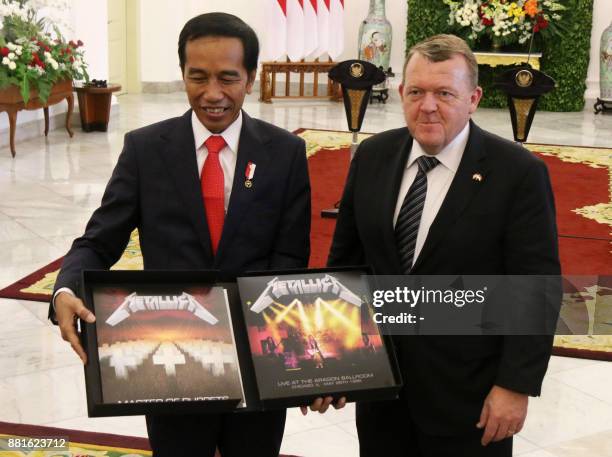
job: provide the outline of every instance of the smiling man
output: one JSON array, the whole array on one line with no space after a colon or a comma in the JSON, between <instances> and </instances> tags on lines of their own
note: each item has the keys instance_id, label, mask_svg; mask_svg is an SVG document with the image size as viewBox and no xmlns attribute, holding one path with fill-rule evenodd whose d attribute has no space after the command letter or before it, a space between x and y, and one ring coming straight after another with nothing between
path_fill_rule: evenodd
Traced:
<instances>
[{"instance_id":1,"label":"smiling man","mask_svg":"<svg viewBox=\"0 0 612 457\"><path fill-rule=\"evenodd\" d=\"M63 263L50 308L50 318L60 326L62 336L86 364L86 357L74 326L76 316L89 323L96 319L75 294L80 292L80 278L82 269L108 269L119 259L134 228L138 228L145 269L186 270L214 269L232 275L252 270L303 268L309 263L310 189L304 141L286 131L248 116L242 109L245 96L251 92L256 74L259 46L257 37L252 29L236 16L220 13L199 15L187 22L180 34L178 50L180 65L191 110L180 116L127 133L123 150L106 189L101 205L93 214L82 237L75 240ZM285 410L267 412L178 416L147 416L147 423L150 441L156 457L212 457L217 446L224 457L242 457L250 455L273 457L278 455L284 428Z\"/></svg>"},{"instance_id":2,"label":"smiling man","mask_svg":"<svg viewBox=\"0 0 612 457\"><path fill-rule=\"evenodd\" d=\"M480 129L471 119L482 96L475 57L463 39L450 35L437 35L414 46L407 56L400 93L407 127L376 134L360 144L350 168L328 262L330 266L370 264L377 275L560 275L553 195L545 163L520 146ZM528 396L539 395L552 347L552 336L409 336L393 337L405 386L398 401L357 403L357 423L361 457L445 457L512 456L512 436L521 431L527 414Z\"/></svg>"}]
</instances>

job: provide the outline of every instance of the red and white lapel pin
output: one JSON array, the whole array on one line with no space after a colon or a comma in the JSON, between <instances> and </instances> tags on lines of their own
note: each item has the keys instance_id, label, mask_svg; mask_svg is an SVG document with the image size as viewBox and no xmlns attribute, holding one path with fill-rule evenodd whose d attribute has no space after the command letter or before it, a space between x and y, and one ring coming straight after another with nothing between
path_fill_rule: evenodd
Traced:
<instances>
[{"instance_id":1,"label":"red and white lapel pin","mask_svg":"<svg viewBox=\"0 0 612 457\"><path fill-rule=\"evenodd\" d=\"M245 173L245 187L247 188L251 188L253 184L253 179L255 171L256 165L255 163L249 161L246 168Z\"/></svg>"}]
</instances>

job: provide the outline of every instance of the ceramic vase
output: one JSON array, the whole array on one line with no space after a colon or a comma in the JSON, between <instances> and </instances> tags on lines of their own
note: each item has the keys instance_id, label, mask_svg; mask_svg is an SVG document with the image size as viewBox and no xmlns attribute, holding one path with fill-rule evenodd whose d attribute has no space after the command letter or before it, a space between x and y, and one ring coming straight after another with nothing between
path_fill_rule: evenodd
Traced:
<instances>
[{"instance_id":1,"label":"ceramic vase","mask_svg":"<svg viewBox=\"0 0 612 457\"><path fill-rule=\"evenodd\" d=\"M600 98L606 101L612 101L612 21L609 26L604 30L601 37L600 56Z\"/></svg>"},{"instance_id":2,"label":"ceramic vase","mask_svg":"<svg viewBox=\"0 0 612 457\"><path fill-rule=\"evenodd\" d=\"M386 70L390 67L390 61L392 38L392 28L390 23L385 16L385 0L370 0L368 15L362 23L359 32L359 47L358 51L359 59L367 61Z\"/></svg>"}]
</instances>

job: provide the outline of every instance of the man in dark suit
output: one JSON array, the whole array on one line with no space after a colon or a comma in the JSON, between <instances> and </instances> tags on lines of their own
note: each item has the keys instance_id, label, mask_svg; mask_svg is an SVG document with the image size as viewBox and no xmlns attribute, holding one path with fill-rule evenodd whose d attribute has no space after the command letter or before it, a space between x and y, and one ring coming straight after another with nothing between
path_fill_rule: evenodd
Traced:
<instances>
[{"instance_id":1,"label":"man in dark suit","mask_svg":"<svg viewBox=\"0 0 612 457\"><path fill-rule=\"evenodd\" d=\"M83 269L107 269L119 259L134 228L138 228L145 269L215 269L227 274L236 274L250 270L301 268L306 267L309 256L310 208L310 188L303 140L281 129L250 117L241 108L246 94L250 93L255 79L259 47L255 32L237 17L219 12L194 17L184 27L179 38L179 60L191 109L181 117L169 119L131 132L126 135L123 149L99 207L90 219L84 235L75 241L65 259L57 281L49 317L59 323L63 337L86 363L86 357L74 327L75 316L90 323L96 319L75 295L80 291L80 274ZM150 441L156 457L213 457L217 445L224 457L253 455L273 457L278 455L284 428L285 410L267 412L178 416L147 416L147 423Z\"/></svg>"},{"instance_id":2,"label":"man in dark suit","mask_svg":"<svg viewBox=\"0 0 612 457\"><path fill-rule=\"evenodd\" d=\"M414 46L408 54L400 91L407 127L383 132L362 142L352 162L342 201L329 259L329 266L370 264L377 275L411 274L416 275L523 275L560 274L553 195L545 163L520 146L480 129L470 118L482 96L475 57L463 40L451 35L438 35ZM529 396L539 396L552 345L552 336L408 336L394 338L405 386L398 401L358 403L357 423L362 457L379 456L512 456L512 436L523 428Z\"/></svg>"}]
</instances>

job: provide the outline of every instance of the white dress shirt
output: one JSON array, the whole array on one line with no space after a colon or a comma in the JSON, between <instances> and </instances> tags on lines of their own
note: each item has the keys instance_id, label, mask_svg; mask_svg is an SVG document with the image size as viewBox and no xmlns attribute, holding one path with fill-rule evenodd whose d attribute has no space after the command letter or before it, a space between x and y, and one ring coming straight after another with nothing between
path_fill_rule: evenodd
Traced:
<instances>
[{"instance_id":1,"label":"white dress shirt","mask_svg":"<svg viewBox=\"0 0 612 457\"><path fill-rule=\"evenodd\" d=\"M402 204L409 189L416 177L418 170L416 159L422 156L436 157L440 163L427 173L427 191L422 214L417 235L413 264L413 266L424 244L429 230L446 196L463 155L469 136L469 122L465 127L444 149L434 156L425 153L420 144L414 139L403 175L394 213L393 223L395 227Z\"/></svg>"},{"instance_id":2,"label":"white dress shirt","mask_svg":"<svg viewBox=\"0 0 612 457\"><path fill-rule=\"evenodd\" d=\"M235 171L239 141L243 118L241 110L237 119L221 133L227 145L220 151L219 156L220 163L224 174L224 209L227 214ZM199 174L201 176L203 165L208 153L204 143L209 137L213 135L199 120L193 111L191 120L195 144L195 149ZM66 292L74 296L76 294L69 288L64 287L57 290L53 297L52 303L55 309L55 299L60 292Z\"/></svg>"},{"instance_id":3,"label":"white dress shirt","mask_svg":"<svg viewBox=\"0 0 612 457\"><path fill-rule=\"evenodd\" d=\"M238 118L220 134L226 142L226 146L220 151L219 156L220 163L224 174L224 205L225 211L227 214L235 172L240 133L242 126L242 112L240 111ZM208 150L203 144L209 137L213 135L199 120L194 112L192 112L192 126L194 135L196 152L199 175L201 176L203 165L208 154Z\"/></svg>"}]
</instances>

